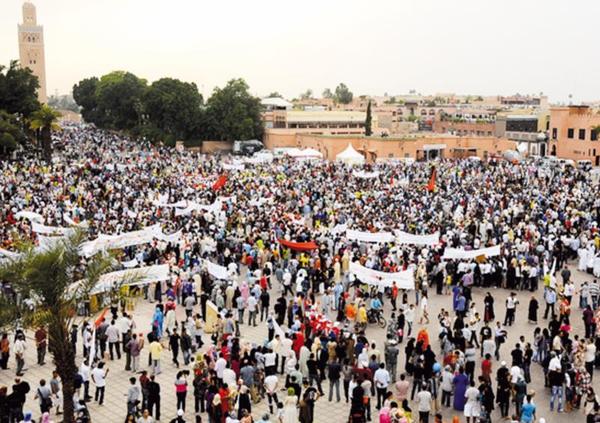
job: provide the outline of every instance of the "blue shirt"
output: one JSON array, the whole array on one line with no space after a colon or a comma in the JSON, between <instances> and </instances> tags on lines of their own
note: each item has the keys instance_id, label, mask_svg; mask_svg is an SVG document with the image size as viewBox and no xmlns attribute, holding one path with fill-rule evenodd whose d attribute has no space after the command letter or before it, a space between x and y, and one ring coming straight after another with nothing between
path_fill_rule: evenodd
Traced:
<instances>
[{"instance_id":1,"label":"blue shirt","mask_svg":"<svg viewBox=\"0 0 600 423\"><path fill-rule=\"evenodd\" d=\"M535 412L536 408L534 404L531 403L527 403L522 406L521 422L525 423L529 423L533 421L533 416Z\"/></svg>"}]
</instances>

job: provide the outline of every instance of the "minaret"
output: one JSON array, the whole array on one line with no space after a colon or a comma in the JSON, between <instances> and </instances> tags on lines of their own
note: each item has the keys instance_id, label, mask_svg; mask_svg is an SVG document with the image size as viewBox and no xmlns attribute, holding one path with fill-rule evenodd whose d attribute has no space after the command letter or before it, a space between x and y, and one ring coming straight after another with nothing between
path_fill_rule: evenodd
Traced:
<instances>
[{"instance_id":1,"label":"minaret","mask_svg":"<svg viewBox=\"0 0 600 423\"><path fill-rule=\"evenodd\" d=\"M36 8L32 3L27 1L23 5L22 9L23 15L23 23L18 25L19 46L20 62L21 66L29 68L39 80L38 99L41 103L47 103L46 85L45 62L43 30L43 26L37 25Z\"/></svg>"}]
</instances>

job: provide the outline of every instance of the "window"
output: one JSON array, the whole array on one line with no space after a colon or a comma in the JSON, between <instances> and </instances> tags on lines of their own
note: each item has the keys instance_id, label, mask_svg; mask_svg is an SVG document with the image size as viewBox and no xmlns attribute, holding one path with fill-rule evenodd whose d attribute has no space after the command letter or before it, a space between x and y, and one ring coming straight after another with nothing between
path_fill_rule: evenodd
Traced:
<instances>
[{"instance_id":1,"label":"window","mask_svg":"<svg viewBox=\"0 0 600 423\"><path fill-rule=\"evenodd\" d=\"M567 138L572 139L574 138L574 129L572 128L568 128L567 133Z\"/></svg>"},{"instance_id":2,"label":"window","mask_svg":"<svg viewBox=\"0 0 600 423\"><path fill-rule=\"evenodd\" d=\"M584 129L579 129L579 140L585 140L585 138L586 130Z\"/></svg>"},{"instance_id":3,"label":"window","mask_svg":"<svg viewBox=\"0 0 600 423\"><path fill-rule=\"evenodd\" d=\"M557 139L557 128L552 128L552 139Z\"/></svg>"},{"instance_id":4,"label":"window","mask_svg":"<svg viewBox=\"0 0 600 423\"><path fill-rule=\"evenodd\" d=\"M591 130L590 134L591 138L591 141L597 141L598 137L598 132L595 130Z\"/></svg>"}]
</instances>

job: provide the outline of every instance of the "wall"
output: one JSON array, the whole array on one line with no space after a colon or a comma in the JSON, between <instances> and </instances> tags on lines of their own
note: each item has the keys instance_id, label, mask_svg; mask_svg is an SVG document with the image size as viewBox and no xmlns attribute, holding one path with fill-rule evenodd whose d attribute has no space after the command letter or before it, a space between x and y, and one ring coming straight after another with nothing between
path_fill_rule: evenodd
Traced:
<instances>
[{"instance_id":1,"label":"wall","mask_svg":"<svg viewBox=\"0 0 600 423\"><path fill-rule=\"evenodd\" d=\"M506 150L514 150L517 144L504 138L486 137L420 136L401 138L388 137L384 138L357 136L333 136L287 133L267 130L265 137L265 147L269 149L278 148L313 148L323 153L325 159L332 160L350 144L358 151L365 155L370 162L380 158L410 158L419 159L423 158L424 145L444 144L446 147L442 155L447 158L454 158L472 155L476 155L482 158L488 155L500 155Z\"/></svg>"},{"instance_id":2,"label":"wall","mask_svg":"<svg viewBox=\"0 0 600 423\"><path fill-rule=\"evenodd\" d=\"M203 141L202 146L200 151L205 154L217 153L227 151L232 151L233 147L233 143L225 141Z\"/></svg>"},{"instance_id":3,"label":"wall","mask_svg":"<svg viewBox=\"0 0 600 423\"><path fill-rule=\"evenodd\" d=\"M472 122L453 122L449 120L435 120L433 126L433 131L442 134L447 133L485 136L493 136L495 133L495 123L491 122L482 123Z\"/></svg>"},{"instance_id":4,"label":"wall","mask_svg":"<svg viewBox=\"0 0 600 423\"><path fill-rule=\"evenodd\" d=\"M550 155L555 151L557 157L562 158L576 160L591 160L593 165L600 165L600 142L591 140L591 129L600 125L600 112L586 107L558 107L551 109L550 126L549 132L550 140ZM580 141L579 137L579 129L585 129L585 139ZM574 139L568 139L568 129L573 127L574 133ZM554 129L556 129L556 137L554 137Z\"/></svg>"}]
</instances>

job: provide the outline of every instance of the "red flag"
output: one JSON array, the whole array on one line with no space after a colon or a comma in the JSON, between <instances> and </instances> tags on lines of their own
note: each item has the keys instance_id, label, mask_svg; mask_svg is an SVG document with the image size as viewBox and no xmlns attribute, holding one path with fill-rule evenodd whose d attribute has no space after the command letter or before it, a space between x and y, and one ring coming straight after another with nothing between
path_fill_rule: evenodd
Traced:
<instances>
[{"instance_id":1,"label":"red flag","mask_svg":"<svg viewBox=\"0 0 600 423\"><path fill-rule=\"evenodd\" d=\"M98 328L102 323L103 317L104 319L108 311L108 308L105 308L101 313L94 323L95 327Z\"/></svg>"},{"instance_id":2,"label":"red flag","mask_svg":"<svg viewBox=\"0 0 600 423\"><path fill-rule=\"evenodd\" d=\"M278 242L282 245L296 251L307 251L314 250L319 248L317 244L313 241L305 242L295 242L289 241L282 239L278 239Z\"/></svg>"},{"instance_id":3,"label":"red flag","mask_svg":"<svg viewBox=\"0 0 600 423\"><path fill-rule=\"evenodd\" d=\"M220 176L219 177L212 187L213 191L217 191L219 190L226 184L227 180L227 176L224 174Z\"/></svg>"},{"instance_id":4,"label":"red flag","mask_svg":"<svg viewBox=\"0 0 600 423\"><path fill-rule=\"evenodd\" d=\"M432 192L435 190L436 174L437 172L435 166L433 166L431 172L431 174L429 182L426 187L426 188L428 192Z\"/></svg>"}]
</instances>

